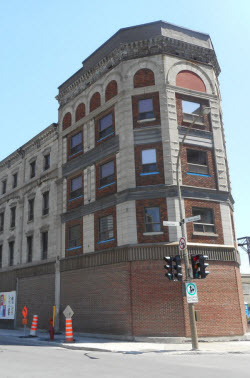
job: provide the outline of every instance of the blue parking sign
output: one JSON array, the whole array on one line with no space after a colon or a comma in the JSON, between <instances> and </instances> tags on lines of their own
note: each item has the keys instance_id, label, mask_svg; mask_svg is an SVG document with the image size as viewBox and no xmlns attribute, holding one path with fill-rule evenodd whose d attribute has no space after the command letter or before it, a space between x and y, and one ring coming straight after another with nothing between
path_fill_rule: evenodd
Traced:
<instances>
[{"instance_id":1,"label":"blue parking sign","mask_svg":"<svg viewBox=\"0 0 250 378\"><path fill-rule=\"evenodd\" d=\"M249 316L250 314L249 315L249 310L248 303L244 302L245 306L245 311L247 316Z\"/></svg>"}]
</instances>

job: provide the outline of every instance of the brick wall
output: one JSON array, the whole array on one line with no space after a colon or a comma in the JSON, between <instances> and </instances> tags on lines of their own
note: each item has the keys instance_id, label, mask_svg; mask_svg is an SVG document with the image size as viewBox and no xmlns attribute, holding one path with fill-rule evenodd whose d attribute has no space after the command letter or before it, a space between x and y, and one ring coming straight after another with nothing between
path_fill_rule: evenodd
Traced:
<instances>
[{"instance_id":1,"label":"brick wall","mask_svg":"<svg viewBox=\"0 0 250 378\"><path fill-rule=\"evenodd\" d=\"M83 253L83 222L82 218L78 218L80 219L75 219L67 222L66 224L65 231L65 255L66 257L75 256L79 255ZM78 224L80 225L81 233L81 248L68 250L68 244L69 228L72 226L78 225Z\"/></svg>"},{"instance_id":2,"label":"brick wall","mask_svg":"<svg viewBox=\"0 0 250 378\"><path fill-rule=\"evenodd\" d=\"M135 147L135 159L136 181L136 185L138 186L163 184L165 184L164 173L163 157L162 144L160 143L149 143L151 144L146 144L138 146ZM142 176L140 175L142 172L142 150L146 150L148 149L156 149L157 165L157 171L159 171L159 174L154 174Z\"/></svg>"},{"instance_id":3,"label":"brick wall","mask_svg":"<svg viewBox=\"0 0 250 378\"><path fill-rule=\"evenodd\" d=\"M138 88L142 87L155 85L155 80L153 71L149 69L141 69L135 73L134 78L134 88Z\"/></svg>"},{"instance_id":4,"label":"brick wall","mask_svg":"<svg viewBox=\"0 0 250 378\"><path fill-rule=\"evenodd\" d=\"M72 122L72 117L70 112L69 112L65 114L63 120L62 124L63 130L71 126Z\"/></svg>"},{"instance_id":5,"label":"brick wall","mask_svg":"<svg viewBox=\"0 0 250 378\"><path fill-rule=\"evenodd\" d=\"M95 250L98 251L114 247L118 246L117 245L117 230L116 211L116 207L111 207L97 212L95 212L94 217L94 224L95 244ZM113 217L113 226L114 240L112 241L105 242L100 244L98 243L99 239L99 234L98 236L99 230L99 218L102 217L109 216L107 215L112 215Z\"/></svg>"},{"instance_id":6,"label":"brick wall","mask_svg":"<svg viewBox=\"0 0 250 378\"><path fill-rule=\"evenodd\" d=\"M75 120L76 122L82 118L85 117L85 105L84 103L80 103L77 107L75 115Z\"/></svg>"},{"instance_id":7,"label":"brick wall","mask_svg":"<svg viewBox=\"0 0 250 378\"><path fill-rule=\"evenodd\" d=\"M196 74L190 71L186 70L179 72L176 78L176 84L177 86L190 89L203 92L206 92L206 88L204 83L200 77Z\"/></svg>"},{"instance_id":8,"label":"brick wall","mask_svg":"<svg viewBox=\"0 0 250 378\"><path fill-rule=\"evenodd\" d=\"M183 186L184 185L194 186L201 187L215 189L217 188L217 184L215 166L213 154L213 150L204 148L203 147L193 146L184 145L181 152L182 177ZM195 175L190 175L186 173L190 170L188 169L187 154L187 149L194 150L205 151L207 154L207 160L209 172L209 175L212 177L207 177Z\"/></svg>"},{"instance_id":9,"label":"brick wall","mask_svg":"<svg viewBox=\"0 0 250 378\"><path fill-rule=\"evenodd\" d=\"M133 123L134 127L140 127L156 125L160 125L161 121L160 115L159 92L155 92L153 93L144 94L136 96L132 96L132 103ZM154 115L155 120L149 121L142 121L138 122L139 120L139 111L138 104L139 100L145 99L149 99L147 98L151 98L153 99L153 103Z\"/></svg>"},{"instance_id":10,"label":"brick wall","mask_svg":"<svg viewBox=\"0 0 250 378\"><path fill-rule=\"evenodd\" d=\"M100 94L99 92L95 92L91 98L90 101L90 107L89 111L91 112L98 108L101 104L101 99Z\"/></svg>"},{"instance_id":11,"label":"brick wall","mask_svg":"<svg viewBox=\"0 0 250 378\"><path fill-rule=\"evenodd\" d=\"M117 86L117 82L114 80L112 80L107 86L105 92L105 102L109 101L112 98L117 95L118 91Z\"/></svg>"},{"instance_id":12,"label":"brick wall","mask_svg":"<svg viewBox=\"0 0 250 378\"><path fill-rule=\"evenodd\" d=\"M158 198L160 199L140 200L136 201L136 211L137 227L138 243L149 243L164 242L169 242L168 227L163 227L162 224L163 220L167 220L167 213L166 200L163 198ZM160 218L162 229L162 234L158 235L142 235L146 232L145 228L144 213L144 208L147 207L160 207L160 214L161 220Z\"/></svg>"},{"instance_id":13,"label":"brick wall","mask_svg":"<svg viewBox=\"0 0 250 378\"><path fill-rule=\"evenodd\" d=\"M199 243L218 244L224 244L222 224L220 208L220 204L216 202L210 201L204 201L188 199L185 199L185 217L192 217L192 207L204 208L208 208L213 210L214 221L215 227L215 231L216 233L214 237L210 233L209 236L203 235L195 235L193 231L193 222L187 223L187 238L189 242Z\"/></svg>"}]
</instances>

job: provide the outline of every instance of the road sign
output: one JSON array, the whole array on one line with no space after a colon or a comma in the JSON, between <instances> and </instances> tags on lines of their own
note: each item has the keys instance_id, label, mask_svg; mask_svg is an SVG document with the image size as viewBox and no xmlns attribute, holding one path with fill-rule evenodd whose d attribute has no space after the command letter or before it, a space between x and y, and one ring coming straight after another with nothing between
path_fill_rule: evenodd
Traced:
<instances>
[{"instance_id":1,"label":"road sign","mask_svg":"<svg viewBox=\"0 0 250 378\"><path fill-rule=\"evenodd\" d=\"M187 303L198 303L198 301L197 288L195 283L186 283L186 291Z\"/></svg>"},{"instance_id":2,"label":"road sign","mask_svg":"<svg viewBox=\"0 0 250 378\"><path fill-rule=\"evenodd\" d=\"M23 320L22 318L22 323L23 325L27 325L28 320L25 318Z\"/></svg>"},{"instance_id":3,"label":"road sign","mask_svg":"<svg viewBox=\"0 0 250 378\"><path fill-rule=\"evenodd\" d=\"M201 216L199 215L191 217L188 218L184 218L183 220L183 224L184 223L194 222L197 221L201 219Z\"/></svg>"},{"instance_id":4,"label":"road sign","mask_svg":"<svg viewBox=\"0 0 250 378\"><path fill-rule=\"evenodd\" d=\"M167 227L172 226L180 226L180 223L179 222L171 221L163 221L163 226L169 226Z\"/></svg>"},{"instance_id":5,"label":"road sign","mask_svg":"<svg viewBox=\"0 0 250 378\"><path fill-rule=\"evenodd\" d=\"M63 313L66 318L71 318L74 314L74 313L70 306L68 305L63 312Z\"/></svg>"},{"instance_id":6,"label":"road sign","mask_svg":"<svg viewBox=\"0 0 250 378\"><path fill-rule=\"evenodd\" d=\"M22 311L23 318L26 319L28 312L27 308L25 305Z\"/></svg>"},{"instance_id":7,"label":"road sign","mask_svg":"<svg viewBox=\"0 0 250 378\"><path fill-rule=\"evenodd\" d=\"M183 237L181 237L179 241L179 248L180 250L184 250L186 247L186 239Z\"/></svg>"}]
</instances>

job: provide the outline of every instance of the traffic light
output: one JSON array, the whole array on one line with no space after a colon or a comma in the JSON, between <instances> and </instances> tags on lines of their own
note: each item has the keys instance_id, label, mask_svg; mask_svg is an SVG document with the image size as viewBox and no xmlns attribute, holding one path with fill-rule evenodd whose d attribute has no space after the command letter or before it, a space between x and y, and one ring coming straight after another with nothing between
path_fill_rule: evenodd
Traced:
<instances>
[{"instance_id":1,"label":"traffic light","mask_svg":"<svg viewBox=\"0 0 250 378\"><path fill-rule=\"evenodd\" d=\"M199 256L200 266L200 277L201 279L205 279L206 277L210 272L208 271L206 271L206 269L209 265L206 261L208 258L208 256L204 255L205 256L201 255Z\"/></svg>"},{"instance_id":2,"label":"traffic light","mask_svg":"<svg viewBox=\"0 0 250 378\"><path fill-rule=\"evenodd\" d=\"M193 272L193 279L197 279L200 278L200 273L201 275L200 268L200 255L191 255L192 268Z\"/></svg>"},{"instance_id":3,"label":"traffic light","mask_svg":"<svg viewBox=\"0 0 250 378\"><path fill-rule=\"evenodd\" d=\"M174 279L173 268L173 258L168 256L165 256L164 259L167 263L164 267L167 271L167 273L165 275L169 280L173 280Z\"/></svg>"},{"instance_id":4,"label":"traffic light","mask_svg":"<svg viewBox=\"0 0 250 378\"><path fill-rule=\"evenodd\" d=\"M173 259L174 263L175 261L174 269L176 272L174 273L174 277L176 277L178 281L182 281L182 271L181 260L180 255L176 255Z\"/></svg>"}]
</instances>

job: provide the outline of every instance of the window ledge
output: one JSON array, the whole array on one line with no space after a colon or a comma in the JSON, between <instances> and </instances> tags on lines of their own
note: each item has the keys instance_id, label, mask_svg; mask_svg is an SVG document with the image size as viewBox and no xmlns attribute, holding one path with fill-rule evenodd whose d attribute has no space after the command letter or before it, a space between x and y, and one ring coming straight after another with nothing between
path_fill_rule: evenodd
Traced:
<instances>
[{"instance_id":1,"label":"window ledge","mask_svg":"<svg viewBox=\"0 0 250 378\"><path fill-rule=\"evenodd\" d=\"M154 172L142 173L140 173L140 176L146 176L151 175L155 175L161 173L158 171Z\"/></svg>"},{"instance_id":2,"label":"window ledge","mask_svg":"<svg viewBox=\"0 0 250 378\"><path fill-rule=\"evenodd\" d=\"M82 248L82 246L78 246L76 247L68 248L66 249L67 251L74 250Z\"/></svg>"},{"instance_id":3,"label":"window ledge","mask_svg":"<svg viewBox=\"0 0 250 378\"><path fill-rule=\"evenodd\" d=\"M116 183L116 181L112 182L112 183L99 187L98 190L100 190L104 188L112 185Z\"/></svg>"},{"instance_id":4,"label":"window ledge","mask_svg":"<svg viewBox=\"0 0 250 378\"><path fill-rule=\"evenodd\" d=\"M156 118L147 118L149 119L137 120L137 124L138 123L141 124L139 123L149 122L156 121Z\"/></svg>"},{"instance_id":5,"label":"window ledge","mask_svg":"<svg viewBox=\"0 0 250 378\"><path fill-rule=\"evenodd\" d=\"M99 142L114 134L114 132L111 132L111 133L103 137L96 141Z\"/></svg>"},{"instance_id":6,"label":"window ledge","mask_svg":"<svg viewBox=\"0 0 250 378\"><path fill-rule=\"evenodd\" d=\"M217 237L220 235L213 233L198 232L193 232L193 235L196 236L206 236Z\"/></svg>"},{"instance_id":7,"label":"window ledge","mask_svg":"<svg viewBox=\"0 0 250 378\"><path fill-rule=\"evenodd\" d=\"M83 195L81 195L72 199L69 199L68 202L71 202L80 198L83 198Z\"/></svg>"},{"instance_id":8,"label":"window ledge","mask_svg":"<svg viewBox=\"0 0 250 378\"><path fill-rule=\"evenodd\" d=\"M27 221L27 223L33 223L34 222L34 218L32 219Z\"/></svg>"},{"instance_id":9,"label":"window ledge","mask_svg":"<svg viewBox=\"0 0 250 378\"><path fill-rule=\"evenodd\" d=\"M74 156L83 152L83 150L81 150L73 154L69 155L68 154L68 158L70 158Z\"/></svg>"},{"instance_id":10,"label":"window ledge","mask_svg":"<svg viewBox=\"0 0 250 378\"><path fill-rule=\"evenodd\" d=\"M205 177L211 177L211 175L207 174L202 174L191 172L187 172L188 175L193 175Z\"/></svg>"},{"instance_id":11,"label":"window ledge","mask_svg":"<svg viewBox=\"0 0 250 378\"><path fill-rule=\"evenodd\" d=\"M162 232L145 232L144 231L143 236L151 236L158 235L162 235L165 233L161 231Z\"/></svg>"},{"instance_id":12,"label":"window ledge","mask_svg":"<svg viewBox=\"0 0 250 378\"><path fill-rule=\"evenodd\" d=\"M45 218L49 216L49 213L45 214L43 214L41 218Z\"/></svg>"},{"instance_id":13,"label":"window ledge","mask_svg":"<svg viewBox=\"0 0 250 378\"><path fill-rule=\"evenodd\" d=\"M97 244L101 244L113 241L115 240L115 238L111 238L113 239L110 239L102 241L98 241Z\"/></svg>"}]
</instances>

